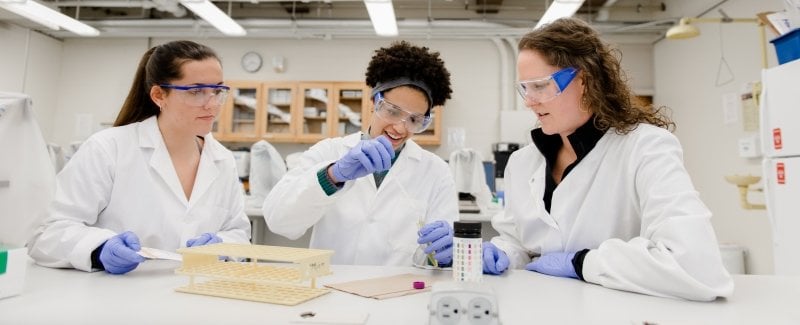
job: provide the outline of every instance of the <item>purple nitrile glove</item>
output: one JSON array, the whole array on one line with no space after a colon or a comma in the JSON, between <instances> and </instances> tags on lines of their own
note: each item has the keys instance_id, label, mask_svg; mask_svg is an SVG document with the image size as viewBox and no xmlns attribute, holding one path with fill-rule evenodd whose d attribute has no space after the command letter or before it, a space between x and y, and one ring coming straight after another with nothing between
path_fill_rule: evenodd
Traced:
<instances>
[{"instance_id":1,"label":"purple nitrile glove","mask_svg":"<svg viewBox=\"0 0 800 325\"><path fill-rule=\"evenodd\" d=\"M498 275L503 273L509 266L510 262L506 253L500 249L490 242L483 242L483 272L486 274Z\"/></svg>"},{"instance_id":2,"label":"purple nitrile glove","mask_svg":"<svg viewBox=\"0 0 800 325\"><path fill-rule=\"evenodd\" d=\"M132 232L127 231L110 238L105 242L99 255L99 259L103 266L106 272L113 274L122 274L127 273L133 270L141 263L146 260L136 252L141 249L138 237Z\"/></svg>"},{"instance_id":3,"label":"purple nitrile glove","mask_svg":"<svg viewBox=\"0 0 800 325\"><path fill-rule=\"evenodd\" d=\"M370 140L362 140L351 149L341 158L332 165L332 174L336 182L342 182L355 179L377 172L388 170L391 166L391 162L394 157L395 153L391 143L385 136L381 136Z\"/></svg>"},{"instance_id":4,"label":"purple nitrile glove","mask_svg":"<svg viewBox=\"0 0 800 325\"><path fill-rule=\"evenodd\" d=\"M431 252L435 252L434 257L440 265L448 265L452 263L452 258L453 254L452 250L453 236L453 230L447 221L438 220L427 224L418 230L418 244L429 243L424 250L425 254L430 254Z\"/></svg>"},{"instance_id":5,"label":"purple nitrile glove","mask_svg":"<svg viewBox=\"0 0 800 325\"><path fill-rule=\"evenodd\" d=\"M573 265L572 262L576 252L567 253L569 252L559 252L546 254L539 257L532 262L526 265L526 270L533 271L549 275L561 277L578 278L577 274Z\"/></svg>"},{"instance_id":6,"label":"purple nitrile glove","mask_svg":"<svg viewBox=\"0 0 800 325\"><path fill-rule=\"evenodd\" d=\"M222 243L222 239L216 235L212 233L204 233L199 236L191 239L186 242L186 246L189 247L199 246L218 243Z\"/></svg>"}]
</instances>

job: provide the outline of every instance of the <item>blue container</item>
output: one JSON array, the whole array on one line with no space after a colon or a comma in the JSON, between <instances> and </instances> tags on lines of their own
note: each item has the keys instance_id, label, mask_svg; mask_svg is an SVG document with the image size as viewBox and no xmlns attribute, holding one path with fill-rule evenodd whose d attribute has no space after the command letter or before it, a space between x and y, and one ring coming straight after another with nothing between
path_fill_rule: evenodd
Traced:
<instances>
[{"instance_id":1,"label":"blue container","mask_svg":"<svg viewBox=\"0 0 800 325\"><path fill-rule=\"evenodd\" d=\"M800 28L797 28L770 41L775 47L779 64L783 64L794 60L800 58Z\"/></svg>"}]
</instances>

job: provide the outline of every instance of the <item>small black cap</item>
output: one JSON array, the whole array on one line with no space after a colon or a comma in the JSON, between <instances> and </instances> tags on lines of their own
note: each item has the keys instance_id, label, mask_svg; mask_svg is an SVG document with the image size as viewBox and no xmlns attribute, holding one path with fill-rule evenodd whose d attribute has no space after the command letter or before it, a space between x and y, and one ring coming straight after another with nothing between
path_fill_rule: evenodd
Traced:
<instances>
[{"instance_id":1,"label":"small black cap","mask_svg":"<svg viewBox=\"0 0 800 325\"><path fill-rule=\"evenodd\" d=\"M454 237L471 238L479 238L481 235L481 223L477 221L455 221L454 224Z\"/></svg>"}]
</instances>

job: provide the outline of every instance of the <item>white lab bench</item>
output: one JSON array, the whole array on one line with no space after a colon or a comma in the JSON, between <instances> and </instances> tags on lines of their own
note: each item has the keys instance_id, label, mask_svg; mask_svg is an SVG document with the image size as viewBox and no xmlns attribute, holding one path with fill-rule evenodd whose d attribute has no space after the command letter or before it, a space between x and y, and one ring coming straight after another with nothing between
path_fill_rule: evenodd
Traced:
<instances>
[{"instance_id":1,"label":"white lab bench","mask_svg":"<svg viewBox=\"0 0 800 325\"><path fill-rule=\"evenodd\" d=\"M174 288L185 285L188 279L173 272L180 263L171 261L148 261L127 275L113 275L102 272L89 273L70 269L51 269L29 263L24 291L21 295L0 300L0 323L11 324L287 324L301 313L309 311L317 313L368 313L368 324L427 324L429 292L382 300L376 300L336 291L294 306L285 306L174 292ZM558 278L522 270L511 270L501 276L484 276L484 280L497 294L500 318L503 325L526 324L708 324L800 324L800 310L797 306L800 277L734 275L736 289L732 297L707 303L655 297L609 289L572 279ZM425 270L408 267L354 266L334 265L333 274L318 279L319 285L406 273L425 274L448 280L450 272Z\"/></svg>"}]
</instances>

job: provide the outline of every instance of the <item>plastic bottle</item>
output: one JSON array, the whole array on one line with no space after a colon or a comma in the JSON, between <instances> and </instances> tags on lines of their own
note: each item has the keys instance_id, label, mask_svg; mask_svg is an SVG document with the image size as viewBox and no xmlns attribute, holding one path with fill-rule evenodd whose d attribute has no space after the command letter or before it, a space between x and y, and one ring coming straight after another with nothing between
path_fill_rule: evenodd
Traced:
<instances>
[{"instance_id":1,"label":"plastic bottle","mask_svg":"<svg viewBox=\"0 0 800 325\"><path fill-rule=\"evenodd\" d=\"M482 249L481 226L481 222L457 221L454 224L453 253L453 263L452 268L453 280L459 282L482 282Z\"/></svg>"}]
</instances>

